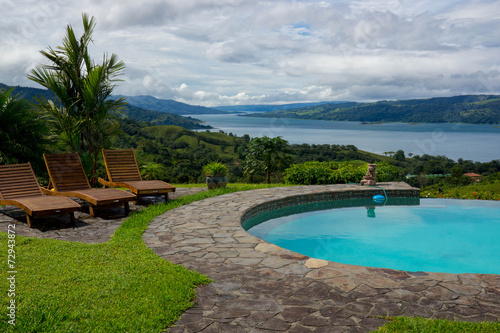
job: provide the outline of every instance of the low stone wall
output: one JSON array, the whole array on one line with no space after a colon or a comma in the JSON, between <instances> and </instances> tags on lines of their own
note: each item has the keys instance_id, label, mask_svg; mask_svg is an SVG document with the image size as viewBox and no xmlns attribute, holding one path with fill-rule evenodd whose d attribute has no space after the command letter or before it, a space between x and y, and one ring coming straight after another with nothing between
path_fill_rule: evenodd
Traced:
<instances>
[{"instance_id":1,"label":"low stone wall","mask_svg":"<svg viewBox=\"0 0 500 333\"><path fill-rule=\"evenodd\" d=\"M420 189L412 187L405 183L399 182L397 183L381 183L376 186L339 185L334 188L324 188L324 190L319 189L315 192L311 193L288 196L284 198L273 200L258 204L245 211L241 219L241 224L245 230L268 219L317 210L321 210L344 207L373 206L381 206L385 204L396 205L418 205L420 200ZM378 194L384 195L388 198L387 202L379 203L373 202L372 197Z\"/></svg>"}]
</instances>

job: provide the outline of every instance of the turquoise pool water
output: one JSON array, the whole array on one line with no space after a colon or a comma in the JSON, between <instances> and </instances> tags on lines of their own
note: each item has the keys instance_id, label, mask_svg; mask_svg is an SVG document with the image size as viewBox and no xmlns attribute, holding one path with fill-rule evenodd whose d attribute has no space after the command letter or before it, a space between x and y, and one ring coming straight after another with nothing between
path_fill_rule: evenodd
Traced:
<instances>
[{"instance_id":1,"label":"turquoise pool water","mask_svg":"<svg viewBox=\"0 0 500 333\"><path fill-rule=\"evenodd\" d=\"M268 213L269 219L263 214L243 225L248 232L262 239L279 246L308 256L347 264L396 269L414 272L418 271L456 273L483 273L500 274L500 202L469 200L435 199L421 199L420 204L398 205L379 205L367 200L349 204L344 200L344 205L355 207L326 209L289 215L276 218ZM313 210L316 204L304 205L303 211Z\"/></svg>"}]
</instances>

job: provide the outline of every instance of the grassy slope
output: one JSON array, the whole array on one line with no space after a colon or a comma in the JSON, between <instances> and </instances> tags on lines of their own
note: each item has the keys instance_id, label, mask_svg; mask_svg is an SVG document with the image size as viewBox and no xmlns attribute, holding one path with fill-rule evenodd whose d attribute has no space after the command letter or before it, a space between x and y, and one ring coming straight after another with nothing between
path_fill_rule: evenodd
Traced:
<instances>
[{"instance_id":1,"label":"grassy slope","mask_svg":"<svg viewBox=\"0 0 500 333\"><path fill-rule=\"evenodd\" d=\"M469 199L492 200L500 200L500 183L484 184L477 183L465 186L460 186L448 188L442 187L438 185L434 185L423 188L421 192L421 197L440 198Z\"/></svg>"}]
</instances>

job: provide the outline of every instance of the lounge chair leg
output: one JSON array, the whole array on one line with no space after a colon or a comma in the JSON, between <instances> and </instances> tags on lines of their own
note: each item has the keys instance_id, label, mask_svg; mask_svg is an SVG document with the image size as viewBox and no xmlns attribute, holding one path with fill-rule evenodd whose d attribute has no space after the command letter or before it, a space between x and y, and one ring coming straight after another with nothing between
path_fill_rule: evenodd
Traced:
<instances>
[{"instance_id":1,"label":"lounge chair leg","mask_svg":"<svg viewBox=\"0 0 500 333\"><path fill-rule=\"evenodd\" d=\"M129 201L128 203L128 201L124 203L124 205L125 215L129 215L130 211Z\"/></svg>"},{"instance_id":2,"label":"lounge chair leg","mask_svg":"<svg viewBox=\"0 0 500 333\"><path fill-rule=\"evenodd\" d=\"M164 198L165 196L165 202L167 202L169 200L168 195L168 193L165 193Z\"/></svg>"},{"instance_id":3,"label":"lounge chair leg","mask_svg":"<svg viewBox=\"0 0 500 333\"><path fill-rule=\"evenodd\" d=\"M33 220L34 218L28 214L26 214L27 224L29 228L31 228L33 224Z\"/></svg>"},{"instance_id":4,"label":"lounge chair leg","mask_svg":"<svg viewBox=\"0 0 500 333\"><path fill-rule=\"evenodd\" d=\"M74 225L76 225L75 216L74 218L74 214L72 211L69 215L70 219L70 222Z\"/></svg>"},{"instance_id":5,"label":"lounge chair leg","mask_svg":"<svg viewBox=\"0 0 500 333\"><path fill-rule=\"evenodd\" d=\"M95 209L94 205L89 203L89 212L92 217L96 216L95 215Z\"/></svg>"}]
</instances>

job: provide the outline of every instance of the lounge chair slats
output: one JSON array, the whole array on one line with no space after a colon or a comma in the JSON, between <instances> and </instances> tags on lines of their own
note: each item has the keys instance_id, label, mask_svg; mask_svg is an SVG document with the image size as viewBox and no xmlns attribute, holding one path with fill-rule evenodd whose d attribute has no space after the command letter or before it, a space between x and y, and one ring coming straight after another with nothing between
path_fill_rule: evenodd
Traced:
<instances>
[{"instance_id":1,"label":"lounge chair slats","mask_svg":"<svg viewBox=\"0 0 500 333\"><path fill-rule=\"evenodd\" d=\"M89 212L93 217L95 214L95 208L99 207L118 206L123 205L126 213L129 211L129 201L136 201L136 196L128 192L116 189L96 189L91 187L83 168L79 155L76 153L65 153L61 154L44 154L45 161L50 178L51 185L54 187L54 191L44 191L48 194L79 198L89 203Z\"/></svg>"},{"instance_id":2,"label":"lounge chair slats","mask_svg":"<svg viewBox=\"0 0 500 333\"><path fill-rule=\"evenodd\" d=\"M5 205L13 205L23 209L26 213L28 226L32 227L34 217L38 216L60 214L69 214L71 221L74 222L74 212L80 209L80 205L68 198L62 197L58 197L44 196L30 164L25 162L25 164L5 165L0 165L0 204Z\"/></svg>"},{"instance_id":3,"label":"lounge chair slats","mask_svg":"<svg viewBox=\"0 0 500 333\"><path fill-rule=\"evenodd\" d=\"M107 172L109 180L113 182L132 181L142 181L142 179L133 150L103 150L103 154L105 162Z\"/></svg>"},{"instance_id":4,"label":"lounge chair slats","mask_svg":"<svg viewBox=\"0 0 500 333\"><path fill-rule=\"evenodd\" d=\"M99 178L99 182L108 187L122 187L130 189L135 194L139 197L144 196L151 196L164 195L166 200L168 199L168 193L175 191L175 187L165 182L158 180L142 180L142 179L135 155L134 149L110 150L103 149L103 155L108 177L108 180L106 180Z\"/></svg>"}]
</instances>

